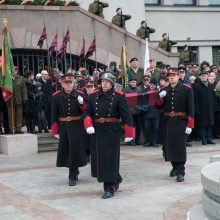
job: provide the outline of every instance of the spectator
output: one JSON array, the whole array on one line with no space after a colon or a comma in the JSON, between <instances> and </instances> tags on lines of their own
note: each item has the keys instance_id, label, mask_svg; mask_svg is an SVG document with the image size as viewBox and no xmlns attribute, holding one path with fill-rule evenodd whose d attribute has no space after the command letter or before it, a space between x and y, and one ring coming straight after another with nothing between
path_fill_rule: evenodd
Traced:
<instances>
[{"instance_id":1,"label":"spectator","mask_svg":"<svg viewBox=\"0 0 220 220\"><path fill-rule=\"evenodd\" d=\"M144 76L144 69L139 67L139 63L137 58L132 58L130 61L130 66L129 71L130 69L131 78L136 78L137 80L137 85L140 85L142 81L142 77Z\"/></svg>"}]
</instances>

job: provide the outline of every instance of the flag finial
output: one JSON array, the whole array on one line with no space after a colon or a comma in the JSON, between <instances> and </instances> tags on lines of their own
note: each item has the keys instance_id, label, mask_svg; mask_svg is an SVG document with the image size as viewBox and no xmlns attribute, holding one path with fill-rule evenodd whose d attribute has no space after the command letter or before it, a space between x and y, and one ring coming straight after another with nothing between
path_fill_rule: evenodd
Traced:
<instances>
[{"instance_id":1,"label":"flag finial","mask_svg":"<svg viewBox=\"0 0 220 220\"><path fill-rule=\"evenodd\" d=\"M3 20L3 22L4 28L8 28L8 21L6 17L4 15Z\"/></svg>"}]
</instances>

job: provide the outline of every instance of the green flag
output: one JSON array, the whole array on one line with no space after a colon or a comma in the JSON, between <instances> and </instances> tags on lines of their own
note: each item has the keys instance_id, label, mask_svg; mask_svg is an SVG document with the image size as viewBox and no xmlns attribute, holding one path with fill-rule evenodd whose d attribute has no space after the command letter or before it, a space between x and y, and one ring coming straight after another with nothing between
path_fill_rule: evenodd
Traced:
<instances>
[{"instance_id":1,"label":"green flag","mask_svg":"<svg viewBox=\"0 0 220 220\"><path fill-rule=\"evenodd\" d=\"M2 55L2 68L0 74L0 85L2 88L2 92L4 101L6 101L12 96L13 90L12 77L14 73L14 65L12 57L10 48L8 42L7 32L7 28L5 27L3 30L3 36Z\"/></svg>"}]
</instances>

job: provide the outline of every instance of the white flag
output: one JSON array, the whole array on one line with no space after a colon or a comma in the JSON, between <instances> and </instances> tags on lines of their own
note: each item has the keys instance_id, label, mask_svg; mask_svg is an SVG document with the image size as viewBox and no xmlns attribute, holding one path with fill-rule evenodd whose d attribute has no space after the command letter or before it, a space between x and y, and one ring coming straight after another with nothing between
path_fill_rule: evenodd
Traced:
<instances>
[{"instance_id":1,"label":"white flag","mask_svg":"<svg viewBox=\"0 0 220 220\"><path fill-rule=\"evenodd\" d=\"M146 46L145 51L144 66L144 73L145 75L147 70L150 66L149 61L149 51L148 38L146 38Z\"/></svg>"}]
</instances>

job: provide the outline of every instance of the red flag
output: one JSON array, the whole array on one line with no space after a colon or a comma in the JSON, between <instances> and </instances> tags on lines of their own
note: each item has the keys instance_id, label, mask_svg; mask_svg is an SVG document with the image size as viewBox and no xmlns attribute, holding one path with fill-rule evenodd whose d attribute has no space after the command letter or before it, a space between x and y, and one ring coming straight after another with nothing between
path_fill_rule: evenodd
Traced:
<instances>
[{"instance_id":1,"label":"red flag","mask_svg":"<svg viewBox=\"0 0 220 220\"><path fill-rule=\"evenodd\" d=\"M82 46L79 57L80 58L80 62L83 62L85 58L85 40L83 37L83 42Z\"/></svg>"},{"instance_id":2,"label":"red flag","mask_svg":"<svg viewBox=\"0 0 220 220\"><path fill-rule=\"evenodd\" d=\"M58 53L57 58L58 62L60 63L66 51L66 45L67 47L66 43L67 45L65 38L66 37L64 37L61 45Z\"/></svg>"},{"instance_id":3,"label":"red flag","mask_svg":"<svg viewBox=\"0 0 220 220\"><path fill-rule=\"evenodd\" d=\"M97 51L96 50L96 40L95 37L91 44L86 54L85 59L87 59L93 55L93 52Z\"/></svg>"},{"instance_id":4,"label":"red flag","mask_svg":"<svg viewBox=\"0 0 220 220\"><path fill-rule=\"evenodd\" d=\"M42 32L39 40L37 45L42 49L43 45L45 39L47 39L46 27L44 25L44 28Z\"/></svg>"},{"instance_id":5,"label":"red flag","mask_svg":"<svg viewBox=\"0 0 220 220\"><path fill-rule=\"evenodd\" d=\"M55 50L55 49L58 45L58 35L56 34L52 42L50 47L49 48L49 53L51 57L52 55Z\"/></svg>"},{"instance_id":6,"label":"red flag","mask_svg":"<svg viewBox=\"0 0 220 220\"><path fill-rule=\"evenodd\" d=\"M70 37L69 28L66 33L65 37L66 45L69 41L70 43Z\"/></svg>"}]
</instances>

